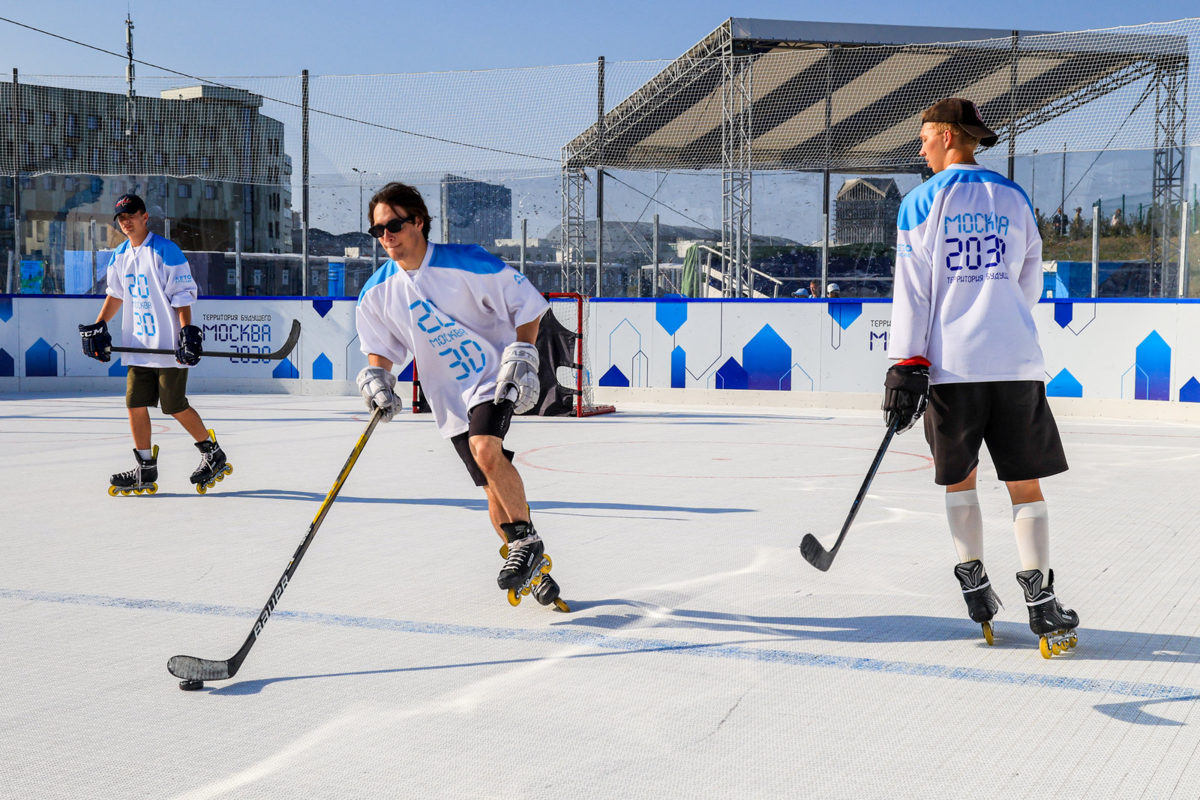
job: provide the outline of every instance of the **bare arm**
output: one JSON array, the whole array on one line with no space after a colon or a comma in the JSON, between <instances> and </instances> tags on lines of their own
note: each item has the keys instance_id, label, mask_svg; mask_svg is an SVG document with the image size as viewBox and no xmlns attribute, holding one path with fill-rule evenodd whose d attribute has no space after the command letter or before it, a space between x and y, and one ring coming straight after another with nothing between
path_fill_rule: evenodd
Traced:
<instances>
[{"instance_id":1,"label":"bare arm","mask_svg":"<svg viewBox=\"0 0 1200 800\"><path fill-rule=\"evenodd\" d=\"M108 294L105 299L96 320L97 323L102 321L106 323L112 319L120 308L123 301Z\"/></svg>"},{"instance_id":2,"label":"bare arm","mask_svg":"<svg viewBox=\"0 0 1200 800\"><path fill-rule=\"evenodd\" d=\"M377 354L372 353L367 356L369 366L376 367L381 367L390 372L393 366L393 362L387 358Z\"/></svg>"},{"instance_id":3,"label":"bare arm","mask_svg":"<svg viewBox=\"0 0 1200 800\"><path fill-rule=\"evenodd\" d=\"M187 326L192 323L192 314L191 305L178 307L176 309L181 327Z\"/></svg>"},{"instance_id":4,"label":"bare arm","mask_svg":"<svg viewBox=\"0 0 1200 800\"><path fill-rule=\"evenodd\" d=\"M516 328L517 340L523 342L536 345L537 336L540 324L540 316L539 318L519 326Z\"/></svg>"}]
</instances>

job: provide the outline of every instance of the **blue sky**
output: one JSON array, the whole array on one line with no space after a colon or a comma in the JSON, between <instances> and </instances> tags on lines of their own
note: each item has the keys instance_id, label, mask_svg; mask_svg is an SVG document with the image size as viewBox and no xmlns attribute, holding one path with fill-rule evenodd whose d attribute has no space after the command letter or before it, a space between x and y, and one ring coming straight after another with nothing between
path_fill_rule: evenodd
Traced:
<instances>
[{"instance_id":1,"label":"blue sky","mask_svg":"<svg viewBox=\"0 0 1200 800\"><path fill-rule=\"evenodd\" d=\"M805 20L1037 30L1071 30L1177 19L1200 14L1195 0L1159 0L1153 5L1112 0L1056 2L1029 0L985 4L928 0L906 3L869 0L848 5L752 0L719 3L712 0L629 0L494 2L439 0L435 2L315 2L309 0L275 3L219 0L188 4L169 0L42 0L37 3L5 3L0 15L114 51L124 51L124 17L131 11L135 22L135 55L143 60L201 76L292 75L306 68L315 74L391 73L581 63L603 55L611 61L677 57L729 16ZM31 74L121 75L124 67L117 59L0 22L0 69ZM154 74L143 66L138 76Z\"/></svg>"}]
</instances>

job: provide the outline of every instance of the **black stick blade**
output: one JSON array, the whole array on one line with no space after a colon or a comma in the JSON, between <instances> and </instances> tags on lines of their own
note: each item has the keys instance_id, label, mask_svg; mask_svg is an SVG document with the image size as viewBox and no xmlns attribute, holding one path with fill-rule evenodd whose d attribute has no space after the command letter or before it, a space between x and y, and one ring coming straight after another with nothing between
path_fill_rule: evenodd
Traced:
<instances>
[{"instance_id":1,"label":"black stick blade","mask_svg":"<svg viewBox=\"0 0 1200 800\"><path fill-rule=\"evenodd\" d=\"M813 534L807 533L803 538L800 547L803 556L808 563L822 571L828 571L833 561L833 553L825 550Z\"/></svg>"},{"instance_id":2,"label":"black stick blade","mask_svg":"<svg viewBox=\"0 0 1200 800\"><path fill-rule=\"evenodd\" d=\"M168 669L171 674L179 678L187 680L225 680L231 678L233 673L230 669L230 661L217 661L182 655L177 655L168 660Z\"/></svg>"}]
</instances>

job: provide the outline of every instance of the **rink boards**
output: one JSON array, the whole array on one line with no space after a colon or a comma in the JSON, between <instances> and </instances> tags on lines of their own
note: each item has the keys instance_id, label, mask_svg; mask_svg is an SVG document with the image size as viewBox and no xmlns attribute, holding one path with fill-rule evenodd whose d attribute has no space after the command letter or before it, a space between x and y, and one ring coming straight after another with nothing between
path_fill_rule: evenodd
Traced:
<instances>
[{"instance_id":1,"label":"rink boards","mask_svg":"<svg viewBox=\"0 0 1200 800\"><path fill-rule=\"evenodd\" d=\"M590 301L587 340L592 383L606 390L653 389L830 393L877 393L887 362L891 309L890 301L826 300L783 300L605 299ZM1051 397L1200 404L1200 300L1056 300L1039 303L1034 312L1045 356L1047 391ZM354 328L354 301L323 298L202 298L194 307L194 322L204 328L206 348L245 352L243 359L205 359L193 375L193 387L228 391L334 393L353 391L352 378L366 364ZM119 358L105 365L82 356L76 325L95 320L99 297L5 296L0 296L0 391L88 390L126 372ZM282 346L293 318L303 324L299 345L285 360L267 361L255 356ZM109 326L119 343L120 320Z\"/></svg>"}]
</instances>

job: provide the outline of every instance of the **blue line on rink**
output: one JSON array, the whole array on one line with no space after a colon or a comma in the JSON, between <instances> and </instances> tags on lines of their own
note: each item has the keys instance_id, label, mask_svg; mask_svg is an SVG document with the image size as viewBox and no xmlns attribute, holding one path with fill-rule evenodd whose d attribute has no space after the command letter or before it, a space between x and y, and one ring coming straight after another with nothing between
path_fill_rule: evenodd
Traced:
<instances>
[{"instance_id":1,"label":"blue line on rink","mask_svg":"<svg viewBox=\"0 0 1200 800\"><path fill-rule=\"evenodd\" d=\"M826 667L846 670L961 680L983 683L1059 689L1152 699L1186 698L1200 694L1196 688L1147 683L1001 671L942 665L812 653L687 641L609 636L576 630L503 628L409 621L382 618L280 610L272 618L359 629L505 640L533 641L632 652L677 651L688 655L800 666ZM241 618L249 623L258 613L257 609L156 600L0 588L0 599Z\"/></svg>"}]
</instances>

